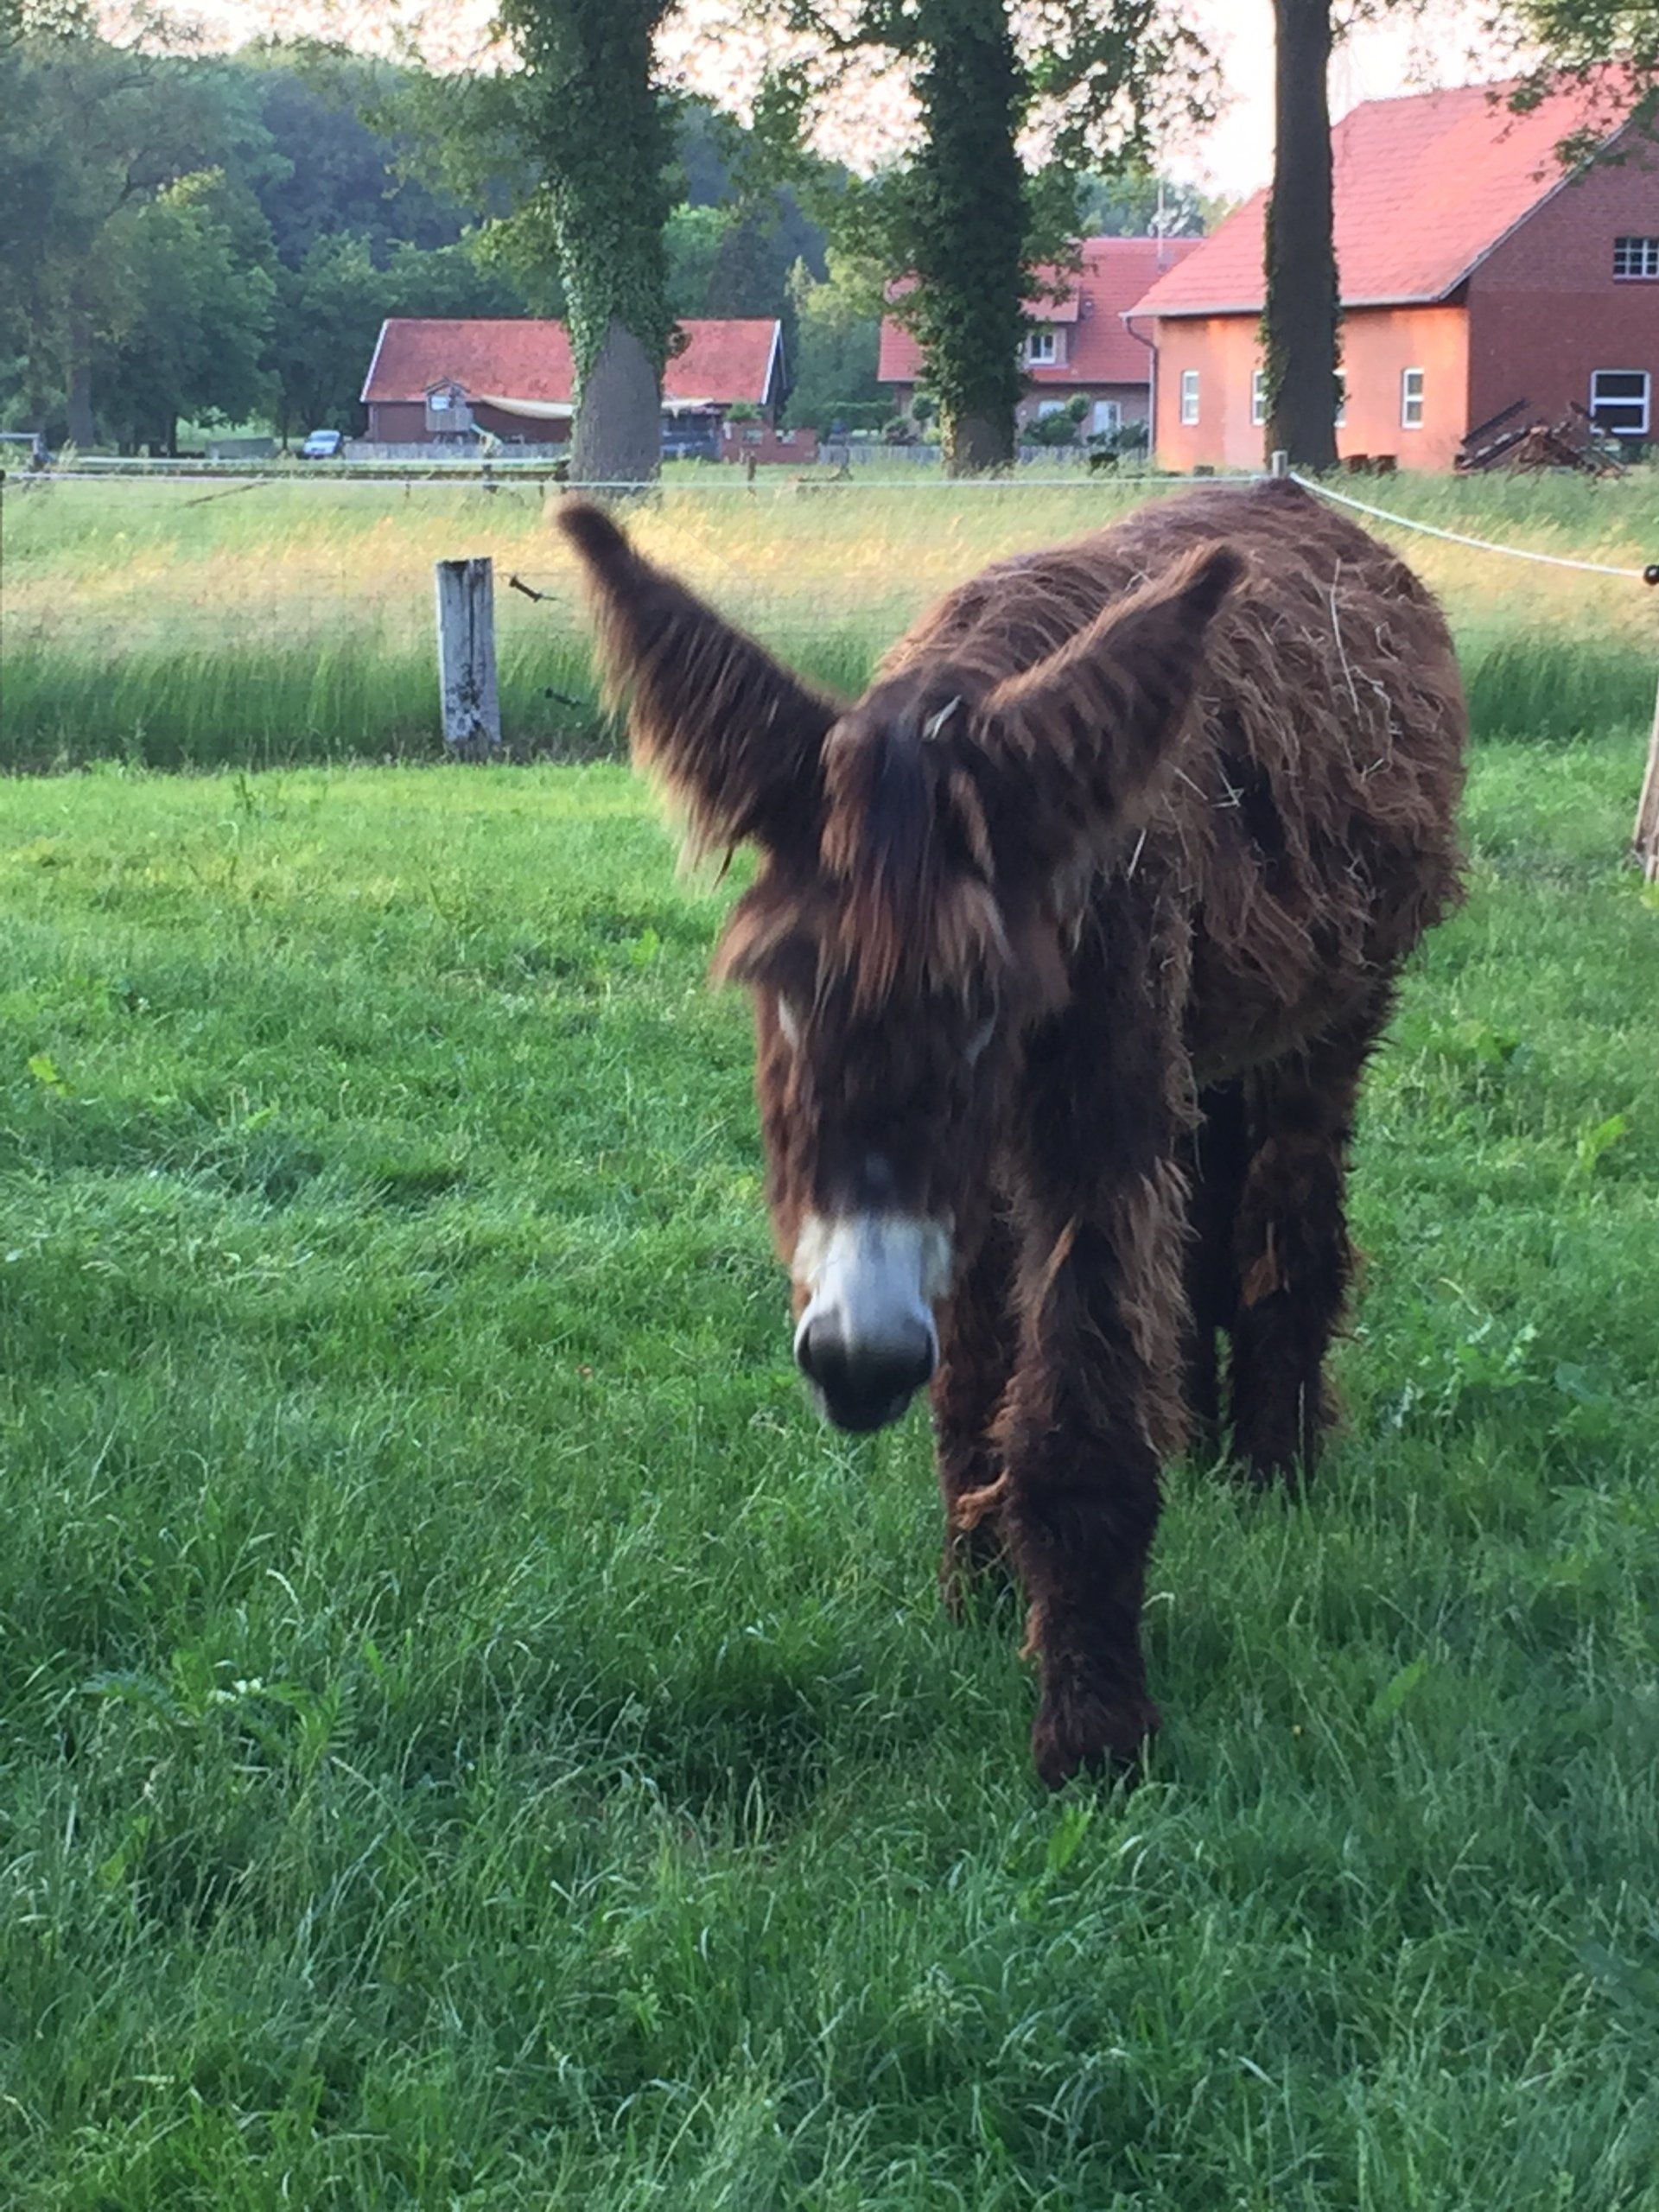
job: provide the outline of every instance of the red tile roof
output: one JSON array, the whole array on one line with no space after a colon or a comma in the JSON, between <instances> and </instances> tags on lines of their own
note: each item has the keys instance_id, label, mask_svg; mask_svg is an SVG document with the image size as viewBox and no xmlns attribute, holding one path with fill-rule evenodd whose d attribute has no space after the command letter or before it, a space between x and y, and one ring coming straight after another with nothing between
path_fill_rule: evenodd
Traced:
<instances>
[{"instance_id":1,"label":"red tile roof","mask_svg":"<svg viewBox=\"0 0 1659 2212\"><path fill-rule=\"evenodd\" d=\"M1057 299L1039 294L1027 304L1032 321L1071 325L1071 359L1061 363L1031 365L1027 372L1034 385L1065 387L1105 384L1145 385L1150 381L1151 348L1126 327L1122 318L1156 279L1192 254L1205 242L1192 238L1095 238L1082 242L1082 270L1074 276L1052 279L1065 296ZM882 383L912 384L922 375L922 353L914 337L890 316L882 322L878 376Z\"/></svg>"},{"instance_id":2,"label":"red tile roof","mask_svg":"<svg viewBox=\"0 0 1659 2212\"><path fill-rule=\"evenodd\" d=\"M1343 302L1349 307L1430 302L1444 299L1508 232L1563 181L1553 149L1591 117L1587 95L1576 89L1557 92L1529 115L1513 116L1497 103L1506 86L1478 86L1364 103L1350 112L1332 130L1336 245ZM1268 194L1263 191L1228 218L1195 253L1154 284L1135 309L1136 316L1259 312L1263 305L1264 219Z\"/></svg>"},{"instance_id":3,"label":"red tile roof","mask_svg":"<svg viewBox=\"0 0 1659 2212\"><path fill-rule=\"evenodd\" d=\"M569 403L574 396L574 363L565 327L556 320L387 319L360 396L364 402L419 401L434 385L453 382L472 397L490 396L537 403ZM665 402L766 403L780 326L774 319L690 320L680 325L688 343L665 364L664 391Z\"/></svg>"}]
</instances>

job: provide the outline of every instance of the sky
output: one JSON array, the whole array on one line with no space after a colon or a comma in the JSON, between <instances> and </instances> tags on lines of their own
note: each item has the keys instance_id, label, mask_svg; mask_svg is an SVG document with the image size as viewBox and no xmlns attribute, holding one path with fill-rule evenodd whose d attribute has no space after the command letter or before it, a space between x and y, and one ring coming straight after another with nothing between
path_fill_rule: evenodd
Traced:
<instances>
[{"instance_id":1,"label":"sky","mask_svg":"<svg viewBox=\"0 0 1659 2212\"><path fill-rule=\"evenodd\" d=\"M1230 198L1243 197L1268 181L1271 163L1273 67L1270 0L1193 0L1183 13L1208 40L1220 63L1225 104L1217 122L1199 138L1186 138L1166 147L1164 164L1173 175ZM1477 80L1493 73L1477 55L1478 0L1433 0L1420 19L1370 25L1355 32L1333 59L1330 85L1334 117L1362 100ZM199 21L211 43L233 45L252 36L330 31L353 43L385 49L391 24L415 17L411 0L177 0L175 13ZM714 0L690 0L669 41L671 63L692 88L727 95L734 80L732 29L713 28ZM906 107L897 92L872 86L858 105L856 117L843 115L823 133L823 150L856 164L902 143ZM482 49L490 7L481 0L460 0L429 20L442 22L444 32L423 41L435 59L456 60Z\"/></svg>"}]
</instances>

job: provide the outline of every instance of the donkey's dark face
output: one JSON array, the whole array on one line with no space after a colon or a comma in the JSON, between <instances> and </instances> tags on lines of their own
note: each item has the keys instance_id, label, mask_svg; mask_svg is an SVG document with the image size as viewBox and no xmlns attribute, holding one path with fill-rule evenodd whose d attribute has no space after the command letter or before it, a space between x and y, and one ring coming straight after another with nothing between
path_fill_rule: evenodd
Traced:
<instances>
[{"instance_id":1,"label":"donkey's dark face","mask_svg":"<svg viewBox=\"0 0 1659 2212\"><path fill-rule=\"evenodd\" d=\"M813 866L772 857L733 915L717 959L719 971L748 983L756 999L759 1093L774 1232L794 1283L797 1358L823 1409L839 1427L869 1430L897 1416L931 1375L938 1356L937 1313L988 1186L995 1107L1020 1028L1026 987L1015 970L994 884L952 843L953 810L932 783L944 755L881 769L906 786L895 810L842 820L848 788L870 764L853 753L906 753L918 742L909 726L858 728L849 721L829 739L826 810Z\"/></svg>"},{"instance_id":2,"label":"donkey's dark face","mask_svg":"<svg viewBox=\"0 0 1659 2212\"><path fill-rule=\"evenodd\" d=\"M796 1356L827 1416L845 1429L871 1430L898 1417L931 1375L938 1356L938 1312L983 1224L999 1118L1030 1022L1065 998L1063 886L1140 819L1191 696L1205 626L1237 569L1219 550L1116 610L1040 665L991 688L949 666L889 678L850 709L817 695L632 550L598 510L575 508L563 520L591 572L609 676L630 700L633 753L675 787L700 847L759 846L762 867L725 931L716 970L752 988L756 1004L759 1094L774 1233L794 1282Z\"/></svg>"}]
</instances>

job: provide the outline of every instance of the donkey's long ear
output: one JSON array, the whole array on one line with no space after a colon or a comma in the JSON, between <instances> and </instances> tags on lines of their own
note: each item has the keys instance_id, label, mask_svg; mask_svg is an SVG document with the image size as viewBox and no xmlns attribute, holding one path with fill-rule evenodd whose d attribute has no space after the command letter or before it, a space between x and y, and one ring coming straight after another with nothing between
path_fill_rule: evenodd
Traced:
<instances>
[{"instance_id":1,"label":"donkey's long ear","mask_svg":"<svg viewBox=\"0 0 1659 2212\"><path fill-rule=\"evenodd\" d=\"M688 810L694 849L729 850L751 837L774 850L816 842L822 810L823 740L840 711L834 701L800 681L673 578L640 556L609 517L591 504L563 507L557 520L582 561L597 617L600 659L608 700L628 707L631 747L636 764L660 777Z\"/></svg>"},{"instance_id":2,"label":"donkey's long ear","mask_svg":"<svg viewBox=\"0 0 1659 2212\"><path fill-rule=\"evenodd\" d=\"M1046 859L1057 859L1082 844L1099 842L1132 826L1149 805L1173 752L1204 664L1206 629L1244 569L1242 556L1224 544L1199 549L1172 571L1106 611L1050 658L995 687L981 703L978 735L987 758L1019 778L1027 794L1027 820Z\"/></svg>"}]
</instances>

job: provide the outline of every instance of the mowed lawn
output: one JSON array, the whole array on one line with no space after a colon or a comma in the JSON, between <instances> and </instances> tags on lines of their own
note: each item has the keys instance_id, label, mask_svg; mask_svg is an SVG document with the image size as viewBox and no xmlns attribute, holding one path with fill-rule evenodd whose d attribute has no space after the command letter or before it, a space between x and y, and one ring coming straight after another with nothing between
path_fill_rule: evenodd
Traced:
<instances>
[{"instance_id":1,"label":"mowed lawn","mask_svg":"<svg viewBox=\"0 0 1659 2212\"><path fill-rule=\"evenodd\" d=\"M680 879L649 801L619 768L321 771L173 779L119 771L0 785L0 2202L89 2212L364 2206L1233 2212L1605 2212L1659 2204L1659 903L1620 867L1643 749L1637 735L1485 747L1471 791L1471 899L1421 962L1364 1105L1356 1198L1369 1280L1340 1366L1351 1421L1306 1503L1250 1500L1205 1467L1173 1473L1148 1620L1166 1732L1142 1788L1041 1793L1026 1759L1032 1695L1011 1605L953 1629L936 1607L937 1516L923 1420L866 1445L826 1433L799 1400L761 1207L744 1007L705 988L706 951L730 891Z\"/></svg>"}]
</instances>

